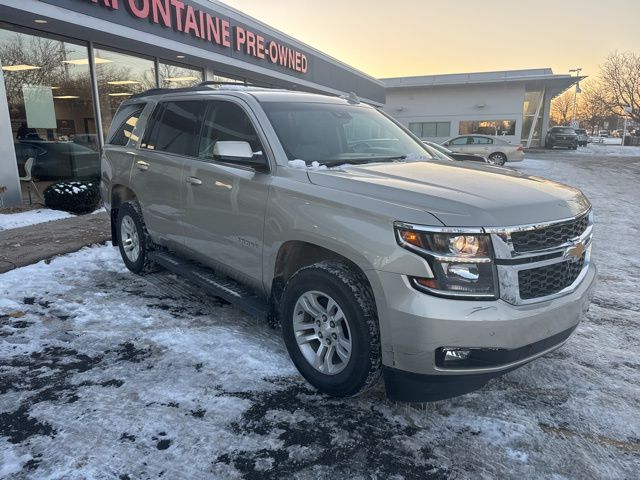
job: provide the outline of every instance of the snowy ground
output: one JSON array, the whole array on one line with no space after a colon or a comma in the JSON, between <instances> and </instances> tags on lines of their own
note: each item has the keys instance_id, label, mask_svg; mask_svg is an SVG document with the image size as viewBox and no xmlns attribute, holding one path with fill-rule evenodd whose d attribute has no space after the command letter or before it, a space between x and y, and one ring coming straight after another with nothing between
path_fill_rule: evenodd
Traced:
<instances>
[{"instance_id":1,"label":"snowy ground","mask_svg":"<svg viewBox=\"0 0 640 480\"><path fill-rule=\"evenodd\" d=\"M582 156L586 155L591 156L613 156L618 157L622 156L640 158L640 146L623 146L619 144L598 144L590 143L584 147L580 147L576 150L568 150L557 148L545 151L545 153L552 155L558 155L569 158L573 156Z\"/></svg>"},{"instance_id":2,"label":"snowy ground","mask_svg":"<svg viewBox=\"0 0 640 480\"><path fill-rule=\"evenodd\" d=\"M72 217L75 216L67 212L44 208L31 210L18 213L6 214L0 214L0 231L23 227L46 222Z\"/></svg>"},{"instance_id":3,"label":"snowy ground","mask_svg":"<svg viewBox=\"0 0 640 480\"><path fill-rule=\"evenodd\" d=\"M565 478L637 478L640 459L640 342L638 332L640 313L638 254L640 159L573 156L561 151L529 158L514 168L580 186L593 202L597 224L594 256L600 266L600 283L589 315L564 348L492 382L481 390L462 397L411 408L386 401L380 388L357 400L334 400L318 395L303 382L291 364L277 332L214 299L201 297L198 292L163 272L142 278L129 274L112 247L95 247L0 275L0 478L117 478L126 479L265 478Z\"/></svg>"},{"instance_id":4,"label":"snowy ground","mask_svg":"<svg viewBox=\"0 0 640 480\"><path fill-rule=\"evenodd\" d=\"M74 217L76 215L63 211L46 208L41 208L17 213L5 214L0 212L0 231L24 227L52 221ZM105 211L101 206L90 214L95 214Z\"/></svg>"}]
</instances>

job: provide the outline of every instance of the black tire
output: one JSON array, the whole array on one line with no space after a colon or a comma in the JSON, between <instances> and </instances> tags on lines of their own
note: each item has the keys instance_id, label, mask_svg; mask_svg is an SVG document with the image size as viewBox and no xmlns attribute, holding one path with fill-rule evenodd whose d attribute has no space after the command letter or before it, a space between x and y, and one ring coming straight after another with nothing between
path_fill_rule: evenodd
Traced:
<instances>
[{"instance_id":1,"label":"black tire","mask_svg":"<svg viewBox=\"0 0 640 480\"><path fill-rule=\"evenodd\" d=\"M280 319L284 341L292 361L305 379L320 392L337 397L355 396L371 388L379 379L381 371L381 353L379 328L374 296L363 274L346 264L338 261L324 261L298 270L289 280L285 286L280 307ZM313 319L310 315L303 311L295 312L297 302L310 292L324 294L333 299L342 312L347 323L351 345L351 354L339 373L331 374L321 372L308 361L297 341L294 317L301 314L306 318ZM319 350L330 336L326 335L323 341L316 339L308 343L310 349L316 341ZM340 361L337 350L339 340L335 340L333 357ZM315 329L314 321L311 321L312 328Z\"/></svg>"},{"instance_id":2,"label":"black tire","mask_svg":"<svg viewBox=\"0 0 640 480\"><path fill-rule=\"evenodd\" d=\"M127 268L134 273L141 275L152 272L157 269L156 264L150 261L148 257L149 251L153 249L153 244L150 238L145 225L140 204L136 201L130 201L122 204L119 208L116 223L116 231L120 253ZM127 238L123 238L123 222L128 223L130 219L137 235L137 240L139 247L139 254L133 258L127 254ZM129 237L125 232L124 237ZM124 227L126 232L128 227Z\"/></svg>"},{"instance_id":3,"label":"black tire","mask_svg":"<svg viewBox=\"0 0 640 480\"><path fill-rule=\"evenodd\" d=\"M505 164L507 160L507 158L505 154L500 152L493 152L495 153L490 154L487 158L488 163L499 166L501 166Z\"/></svg>"}]
</instances>

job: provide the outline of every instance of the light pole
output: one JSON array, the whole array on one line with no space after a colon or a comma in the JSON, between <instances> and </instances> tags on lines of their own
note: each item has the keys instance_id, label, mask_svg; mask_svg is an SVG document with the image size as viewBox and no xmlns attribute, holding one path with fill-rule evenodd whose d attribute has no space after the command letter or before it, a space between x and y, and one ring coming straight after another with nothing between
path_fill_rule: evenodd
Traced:
<instances>
[{"instance_id":1,"label":"light pole","mask_svg":"<svg viewBox=\"0 0 640 480\"><path fill-rule=\"evenodd\" d=\"M573 106L572 121L572 126L575 122L576 109L577 101L577 93L581 93L580 87L579 84L579 79L577 83L576 81L576 86L574 94ZM576 77L579 77L582 70L582 68L581 67L577 67L568 71L571 73L576 73Z\"/></svg>"}]
</instances>

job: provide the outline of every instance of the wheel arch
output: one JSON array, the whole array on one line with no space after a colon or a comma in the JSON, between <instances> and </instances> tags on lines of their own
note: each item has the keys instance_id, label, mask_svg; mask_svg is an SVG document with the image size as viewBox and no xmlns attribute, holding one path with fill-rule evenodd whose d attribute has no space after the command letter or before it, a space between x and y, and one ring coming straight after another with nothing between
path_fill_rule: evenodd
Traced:
<instances>
[{"instance_id":1,"label":"wheel arch","mask_svg":"<svg viewBox=\"0 0 640 480\"><path fill-rule=\"evenodd\" d=\"M291 276L301 268L323 261L331 260L344 262L360 274L371 290L376 292L366 272L369 263L360 255L352 251L341 249L304 240L289 240L282 243L278 249L273 266L269 271L273 273L269 286L271 300L277 309L286 283Z\"/></svg>"},{"instance_id":2,"label":"wheel arch","mask_svg":"<svg viewBox=\"0 0 640 480\"><path fill-rule=\"evenodd\" d=\"M120 206L125 202L137 199L137 196L133 190L126 186L121 184L116 184L112 186L110 198L111 202L110 207L110 219L112 243L114 247L118 245L118 238L116 230L116 222Z\"/></svg>"}]
</instances>

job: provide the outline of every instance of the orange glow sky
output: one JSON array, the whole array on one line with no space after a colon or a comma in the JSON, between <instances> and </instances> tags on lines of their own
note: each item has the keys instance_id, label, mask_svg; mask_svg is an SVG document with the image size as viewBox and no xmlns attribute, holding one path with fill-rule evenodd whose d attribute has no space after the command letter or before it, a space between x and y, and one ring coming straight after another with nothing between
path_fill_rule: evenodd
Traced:
<instances>
[{"instance_id":1,"label":"orange glow sky","mask_svg":"<svg viewBox=\"0 0 640 480\"><path fill-rule=\"evenodd\" d=\"M551 67L555 73L567 73L570 68L583 67L583 75L594 75L609 52L630 50L640 54L640 0L482 0L222 0L227 4L293 37L375 77L382 77Z\"/></svg>"}]
</instances>

